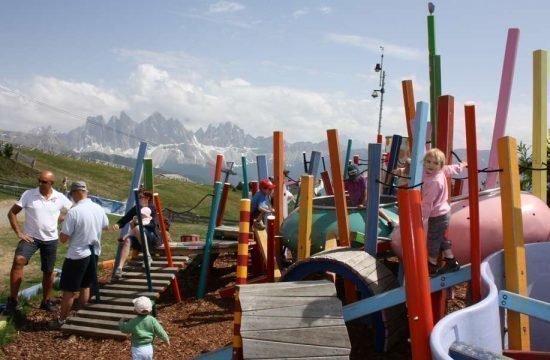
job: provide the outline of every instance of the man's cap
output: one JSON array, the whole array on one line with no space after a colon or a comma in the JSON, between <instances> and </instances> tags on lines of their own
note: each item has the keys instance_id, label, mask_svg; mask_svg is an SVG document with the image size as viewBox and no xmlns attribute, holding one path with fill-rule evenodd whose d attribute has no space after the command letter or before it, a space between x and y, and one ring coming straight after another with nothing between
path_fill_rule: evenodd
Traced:
<instances>
[{"instance_id":1,"label":"man's cap","mask_svg":"<svg viewBox=\"0 0 550 360\"><path fill-rule=\"evenodd\" d=\"M142 222L142 223L144 226L149 225L152 219L151 213L151 209L148 207L142 207L140 211L141 212Z\"/></svg>"},{"instance_id":2,"label":"man's cap","mask_svg":"<svg viewBox=\"0 0 550 360\"><path fill-rule=\"evenodd\" d=\"M349 178L353 180L359 176L359 170L358 166L354 164L349 164L347 170L348 168L348 174Z\"/></svg>"},{"instance_id":3,"label":"man's cap","mask_svg":"<svg viewBox=\"0 0 550 360\"><path fill-rule=\"evenodd\" d=\"M260 183L260 189L274 189L275 187L275 186L270 180L266 178L267 179L262 179Z\"/></svg>"},{"instance_id":4,"label":"man's cap","mask_svg":"<svg viewBox=\"0 0 550 360\"><path fill-rule=\"evenodd\" d=\"M86 183L83 181L76 181L72 183L70 187L70 192L77 191L88 191Z\"/></svg>"},{"instance_id":5,"label":"man's cap","mask_svg":"<svg viewBox=\"0 0 550 360\"><path fill-rule=\"evenodd\" d=\"M141 314L149 314L152 310L152 304L151 300L147 297L143 296L140 296L140 297L133 299L134 309L136 313Z\"/></svg>"}]
</instances>

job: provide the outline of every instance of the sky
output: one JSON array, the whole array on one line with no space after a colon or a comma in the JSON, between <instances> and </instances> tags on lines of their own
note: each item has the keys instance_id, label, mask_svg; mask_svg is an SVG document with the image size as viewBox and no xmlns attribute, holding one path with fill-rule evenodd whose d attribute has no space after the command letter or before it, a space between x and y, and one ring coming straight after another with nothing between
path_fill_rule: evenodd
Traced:
<instances>
[{"instance_id":1,"label":"sky","mask_svg":"<svg viewBox=\"0 0 550 360\"><path fill-rule=\"evenodd\" d=\"M114 1L29 0L0 2L0 129L26 131L47 125L63 133L84 124L87 117L101 115L107 119L123 111L139 122L155 112L180 120L191 130L229 120L254 136L270 136L273 131L283 131L286 142L326 140L326 130L334 128L358 144L375 143L381 99L371 97L373 90L380 89L380 74L374 71L375 64L380 62L383 47L383 68L386 74L381 133L406 135L401 81L413 80L415 101L429 101L427 33L428 2L415 0L259 1L120 0ZM464 147L464 103L475 102L478 147L488 149L491 142L508 28L520 28L520 36L506 134L531 145L532 113L532 51L545 48L550 40L550 28L547 24L550 2L529 0L446 0L435 1L436 47L442 63L442 94L455 97L455 148Z\"/></svg>"}]
</instances>

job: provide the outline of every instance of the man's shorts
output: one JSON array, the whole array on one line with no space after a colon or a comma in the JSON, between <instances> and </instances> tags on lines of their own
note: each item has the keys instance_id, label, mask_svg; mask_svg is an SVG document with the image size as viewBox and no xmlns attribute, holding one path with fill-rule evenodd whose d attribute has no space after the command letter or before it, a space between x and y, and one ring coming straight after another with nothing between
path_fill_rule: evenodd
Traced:
<instances>
[{"instance_id":1,"label":"man's shorts","mask_svg":"<svg viewBox=\"0 0 550 360\"><path fill-rule=\"evenodd\" d=\"M22 256L26 258L27 264L36 251L40 249L41 267L42 272L48 273L53 272L56 259L56 254L57 250L58 240L43 241L35 238L33 238L34 242L31 243L23 240L19 242L15 251L15 256Z\"/></svg>"},{"instance_id":2,"label":"man's shorts","mask_svg":"<svg viewBox=\"0 0 550 360\"><path fill-rule=\"evenodd\" d=\"M92 261L91 255L85 258L75 260L66 258L63 264L60 283L60 287L62 291L76 292L83 288L89 288L94 280L94 262ZM96 260L97 262L97 255Z\"/></svg>"}]
</instances>

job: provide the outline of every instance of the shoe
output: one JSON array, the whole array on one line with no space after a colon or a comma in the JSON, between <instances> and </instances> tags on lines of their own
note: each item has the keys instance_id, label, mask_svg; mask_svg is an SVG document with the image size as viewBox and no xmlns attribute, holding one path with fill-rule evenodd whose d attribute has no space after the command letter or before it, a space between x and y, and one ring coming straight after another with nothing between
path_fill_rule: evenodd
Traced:
<instances>
[{"instance_id":1,"label":"shoe","mask_svg":"<svg viewBox=\"0 0 550 360\"><path fill-rule=\"evenodd\" d=\"M53 301L49 300L43 300L41 303L39 308L42 310L44 310L50 312L56 312L58 311L58 307Z\"/></svg>"},{"instance_id":2,"label":"shoe","mask_svg":"<svg viewBox=\"0 0 550 360\"><path fill-rule=\"evenodd\" d=\"M19 305L18 306L18 302L15 298L9 297L7 299L6 307L3 313L7 316L15 315L17 313L21 311L21 309Z\"/></svg>"},{"instance_id":3,"label":"shoe","mask_svg":"<svg viewBox=\"0 0 550 360\"><path fill-rule=\"evenodd\" d=\"M265 226L262 220L261 219L258 219L254 220L254 228L258 230L265 230Z\"/></svg>"},{"instance_id":4,"label":"shoe","mask_svg":"<svg viewBox=\"0 0 550 360\"><path fill-rule=\"evenodd\" d=\"M118 280L122 279L123 275L123 273L122 268L117 268L114 275L114 279L117 280Z\"/></svg>"},{"instance_id":5,"label":"shoe","mask_svg":"<svg viewBox=\"0 0 550 360\"><path fill-rule=\"evenodd\" d=\"M52 330L59 330L65 324L65 320L62 320L58 318L59 319L56 319L48 321L48 328Z\"/></svg>"},{"instance_id":6,"label":"shoe","mask_svg":"<svg viewBox=\"0 0 550 360\"><path fill-rule=\"evenodd\" d=\"M434 277L438 275L439 273L439 267L436 265L435 265L428 261L428 267L429 275L430 277Z\"/></svg>"},{"instance_id":7,"label":"shoe","mask_svg":"<svg viewBox=\"0 0 550 360\"><path fill-rule=\"evenodd\" d=\"M455 272L459 270L460 269L460 265L456 259L457 258L444 258L445 262L445 265L441 267L438 271L438 274L441 274Z\"/></svg>"}]
</instances>

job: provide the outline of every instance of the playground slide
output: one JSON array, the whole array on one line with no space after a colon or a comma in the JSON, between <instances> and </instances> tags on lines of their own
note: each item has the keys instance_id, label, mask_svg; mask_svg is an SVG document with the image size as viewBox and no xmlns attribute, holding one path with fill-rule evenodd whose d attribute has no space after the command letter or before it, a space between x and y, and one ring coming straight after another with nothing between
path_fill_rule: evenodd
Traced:
<instances>
[{"instance_id":1,"label":"playground slide","mask_svg":"<svg viewBox=\"0 0 550 360\"><path fill-rule=\"evenodd\" d=\"M485 191L480 193L479 200L481 256L483 258L503 248L502 239L502 217L500 193L499 189ZM521 193L522 214L524 237L524 243L542 242L550 241L550 208L541 200L535 196L527 193ZM470 263L470 227L468 198L451 203L450 238L453 242L453 251L459 262L463 264ZM392 232L392 247L397 256L402 257L400 230Z\"/></svg>"},{"instance_id":2,"label":"playground slide","mask_svg":"<svg viewBox=\"0 0 550 360\"><path fill-rule=\"evenodd\" d=\"M436 324L430 336L432 355L434 359L452 359L448 354L452 344L457 341L481 348L495 353L502 354L503 334L504 323L499 308L499 300L498 291L504 289L504 276L503 251L501 250L486 258L481 265L481 273L483 285L483 300L474 305L449 314ZM526 260L527 266L528 296L534 299L550 302L550 269L548 265L548 258L550 254L550 242L540 242L525 245ZM550 351L550 343L547 338L550 332L550 323L534 318L530 318L531 351Z\"/></svg>"}]
</instances>

